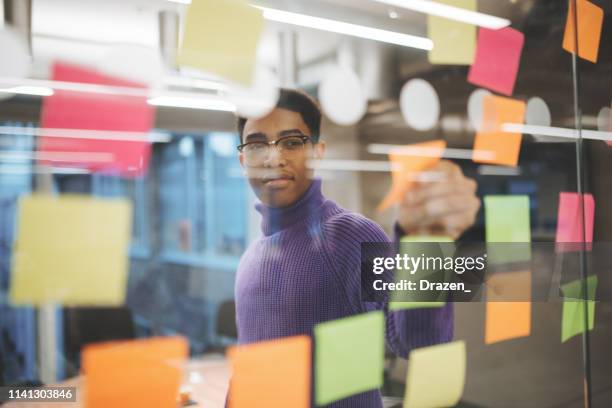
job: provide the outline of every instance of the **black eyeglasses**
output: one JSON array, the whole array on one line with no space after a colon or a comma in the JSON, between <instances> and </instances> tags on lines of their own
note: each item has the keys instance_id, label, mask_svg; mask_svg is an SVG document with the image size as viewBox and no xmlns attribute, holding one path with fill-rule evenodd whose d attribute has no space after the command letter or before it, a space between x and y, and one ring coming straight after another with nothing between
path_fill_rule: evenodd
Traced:
<instances>
[{"instance_id":1,"label":"black eyeglasses","mask_svg":"<svg viewBox=\"0 0 612 408\"><path fill-rule=\"evenodd\" d=\"M302 153L305 144L312 140L312 137L300 134L296 135L286 136L270 142L264 141L258 141L248 142L237 146L237 149L244 154L245 159L248 164L254 165L263 163L269 155L271 146L275 147L286 157Z\"/></svg>"}]
</instances>

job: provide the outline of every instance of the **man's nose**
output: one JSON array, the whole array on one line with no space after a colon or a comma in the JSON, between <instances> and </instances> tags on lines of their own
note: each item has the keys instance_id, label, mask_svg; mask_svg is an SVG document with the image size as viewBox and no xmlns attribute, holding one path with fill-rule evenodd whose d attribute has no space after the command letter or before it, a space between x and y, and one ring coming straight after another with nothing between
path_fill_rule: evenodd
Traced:
<instances>
[{"instance_id":1,"label":"man's nose","mask_svg":"<svg viewBox=\"0 0 612 408\"><path fill-rule=\"evenodd\" d=\"M271 145L268 150L266 159L265 160L265 165L273 167L279 166L283 166L285 163L285 159L282 154L279 148L275 145Z\"/></svg>"}]
</instances>

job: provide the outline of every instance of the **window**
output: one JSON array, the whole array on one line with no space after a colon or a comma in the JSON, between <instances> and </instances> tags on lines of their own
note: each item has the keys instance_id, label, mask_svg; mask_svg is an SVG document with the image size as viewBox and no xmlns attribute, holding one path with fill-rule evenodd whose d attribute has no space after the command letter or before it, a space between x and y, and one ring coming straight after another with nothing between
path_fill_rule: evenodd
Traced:
<instances>
[{"instance_id":1,"label":"window","mask_svg":"<svg viewBox=\"0 0 612 408\"><path fill-rule=\"evenodd\" d=\"M162 237L162 246L165 257L176 261L205 264L228 261L233 266L246 247L246 184L238 161L236 146L239 140L234 133L211 133L201 137L186 135L176 135L172 141L161 148L159 172L159 193L161 213Z\"/></svg>"}]
</instances>

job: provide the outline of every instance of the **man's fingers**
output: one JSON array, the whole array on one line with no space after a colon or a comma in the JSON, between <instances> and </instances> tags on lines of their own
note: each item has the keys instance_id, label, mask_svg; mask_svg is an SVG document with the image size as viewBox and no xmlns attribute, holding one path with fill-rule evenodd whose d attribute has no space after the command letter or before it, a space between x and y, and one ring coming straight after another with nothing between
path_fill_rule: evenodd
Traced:
<instances>
[{"instance_id":1,"label":"man's fingers","mask_svg":"<svg viewBox=\"0 0 612 408\"><path fill-rule=\"evenodd\" d=\"M443 196L458 194L473 194L476 192L477 184L473 179L464 178L459 180L422 184L415 188L410 190L407 194L404 201L407 204L412 206L422 204L430 200Z\"/></svg>"},{"instance_id":2,"label":"man's fingers","mask_svg":"<svg viewBox=\"0 0 612 408\"><path fill-rule=\"evenodd\" d=\"M404 205L402 209L410 220L420 220L420 224L430 223L441 217L456 213L469 215L476 214L480 206L480 200L476 197L470 194L462 193L464 194L449 194L428 200L429 201L416 205Z\"/></svg>"}]
</instances>

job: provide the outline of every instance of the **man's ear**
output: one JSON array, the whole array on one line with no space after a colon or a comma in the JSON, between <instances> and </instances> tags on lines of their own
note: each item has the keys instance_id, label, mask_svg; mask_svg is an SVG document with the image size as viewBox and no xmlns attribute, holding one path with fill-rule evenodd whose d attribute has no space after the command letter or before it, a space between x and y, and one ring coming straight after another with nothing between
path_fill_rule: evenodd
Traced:
<instances>
[{"instance_id":1,"label":"man's ear","mask_svg":"<svg viewBox=\"0 0 612 408\"><path fill-rule=\"evenodd\" d=\"M320 160L322 160L324 156L326 148L326 144L325 141L320 141L314 145L314 153L315 159Z\"/></svg>"},{"instance_id":2,"label":"man's ear","mask_svg":"<svg viewBox=\"0 0 612 408\"><path fill-rule=\"evenodd\" d=\"M239 161L240 163L243 168L245 167L244 160L244 156L242 152L239 152L238 157L239 157Z\"/></svg>"}]
</instances>

